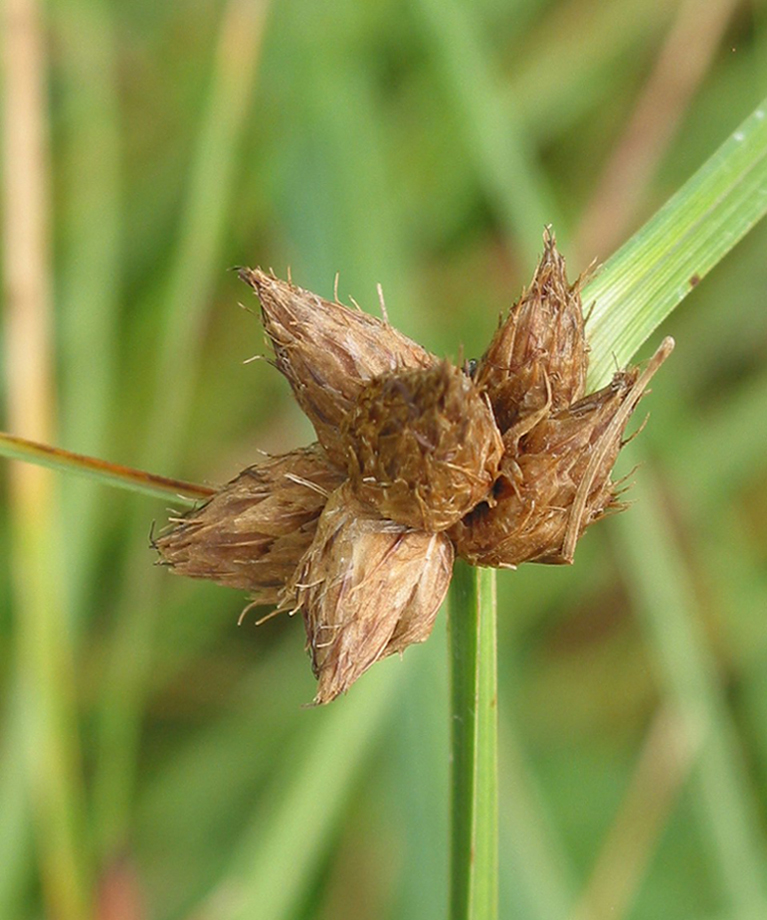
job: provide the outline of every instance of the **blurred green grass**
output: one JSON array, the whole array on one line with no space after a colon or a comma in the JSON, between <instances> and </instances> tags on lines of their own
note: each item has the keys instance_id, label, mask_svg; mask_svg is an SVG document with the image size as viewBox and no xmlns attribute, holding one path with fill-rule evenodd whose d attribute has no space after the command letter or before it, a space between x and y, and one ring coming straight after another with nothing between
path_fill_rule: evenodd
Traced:
<instances>
[{"instance_id":1,"label":"blurred green grass","mask_svg":"<svg viewBox=\"0 0 767 920\"><path fill-rule=\"evenodd\" d=\"M241 363L265 348L253 301L227 267L256 262L327 296L339 271L339 293L374 313L381 281L391 322L439 354L476 356L532 271L544 222L552 221L573 275L619 246L700 165L764 96L766 4L733 4L699 81L671 120L670 141L650 165L639 212L603 250L581 252L580 224L684 4L639 0L546 2L280 3L110 4L78 1L46 7L52 165L58 440L65 447L199 481L223 482L264 451L288 450L311 437L284 384L265 362ZM302 709L314 692L300 623L286 618L235 628L243 597L155 570L146 535L167 513L160 503L62 479L57 485L63 514L52 587L74 673L55 688L80 730L64 737L84 790L66 764L53 759L41 787L26 772L30 733L24 610L14 601L10 562L0 571L2 726L0 745L0 917L54 916L41 840L58 840L36 799L59 795L78 804L70 836L88 899L105 906L118 885L137 895L140 917L444 918L447 900L447 666L443 623L427 644L376 667L347 697L325 710ZM767 768L767 493L764 488L767 418L767 227L759 226L688 298L662 327L678 344L645 403L653 417L623 460L625 473L637 462L634 509L588 533L570 570L530 567L499 576L499 675L501 694L501 916L540 919L601 916L583 896L606 897L612 919L764 917ZM665 800L651 782L641 814L658 816L615 844L616 821L643 751L652 761L651 726L667 710L679 720L680 776ZM594 893L605 844L636 870ZM2 482L0 546L11 559L6 480ZM44 751L62 729L52 724L31 739Z\"/></svg>"}]
</instances>

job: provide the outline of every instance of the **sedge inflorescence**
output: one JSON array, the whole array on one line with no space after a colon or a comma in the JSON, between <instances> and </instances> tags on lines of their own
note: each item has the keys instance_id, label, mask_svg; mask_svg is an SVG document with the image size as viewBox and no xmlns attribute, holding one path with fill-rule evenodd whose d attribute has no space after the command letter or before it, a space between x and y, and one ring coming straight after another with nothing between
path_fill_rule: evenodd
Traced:
<instances>
[{"instance_id":1,"label":"sedge inflorescence","mask_svg":"<svg viewBox=\"0 0 767 920\"><path fill-rule=\"evenodd\" d=\"M316 429L317 442L243 471L201 506L174 520L154 542L162 561L177 572L249 591L253 605L276 605L276 611L302 612L317 688L315 703L326 703L343 693L374 662L428 637L448 587L455 554L476 565L513 568L524 562L570 563L584 528L620 506L611 476L628 420L653 375L674 346L667 338L644 369L619 370L607 386L586 396L588 353L580 293L582 278L570 284L552 233L545 232L543 255L530 285L498 327L484 356L470 369L436 358L383 320L320 297L258 269L241 269L240 276L260 298L264 328L274 351L274 363L291 385L295 398Z\"/></svg>"}]
</instances>

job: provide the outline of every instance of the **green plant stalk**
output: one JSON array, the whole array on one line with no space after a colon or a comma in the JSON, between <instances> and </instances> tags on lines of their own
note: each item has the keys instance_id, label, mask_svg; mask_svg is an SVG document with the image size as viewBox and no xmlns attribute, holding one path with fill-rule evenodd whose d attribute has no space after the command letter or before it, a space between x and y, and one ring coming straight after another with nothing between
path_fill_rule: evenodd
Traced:
<instances>
[{"instance_id":1,"label":"green plant stalk","mask_svg":"<svg viewBox=\"0 0 767 920\"><path fill-rule=\"evenodd\" d=\"M450 920L494 920L498 910L498 829L496 611L497 606L495 570L471 567L459 559L456 564L449 600L450 626L452 742Z\"/></svg>"}]
</instances>

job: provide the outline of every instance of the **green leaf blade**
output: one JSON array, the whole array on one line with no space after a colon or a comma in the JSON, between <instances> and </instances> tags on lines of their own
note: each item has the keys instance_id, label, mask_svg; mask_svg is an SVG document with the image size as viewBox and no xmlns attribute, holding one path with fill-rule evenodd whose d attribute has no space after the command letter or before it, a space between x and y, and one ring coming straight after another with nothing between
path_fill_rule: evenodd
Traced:
<instances>
[{"instance_id":1,"label":"green leaf blade","mask_svg":"<svg viewBox=\"0 0 767 920\"><path fill-rule=\"evenodd\" d=\"M583 289L584 305L594 304L588 327L591 348L590 386L597 387L609 379L617 362L620 367L628 362L640 346L691 290L767 212L767 98L644 227L607 261L597 277Z\"/></svg>"}]
</instances>

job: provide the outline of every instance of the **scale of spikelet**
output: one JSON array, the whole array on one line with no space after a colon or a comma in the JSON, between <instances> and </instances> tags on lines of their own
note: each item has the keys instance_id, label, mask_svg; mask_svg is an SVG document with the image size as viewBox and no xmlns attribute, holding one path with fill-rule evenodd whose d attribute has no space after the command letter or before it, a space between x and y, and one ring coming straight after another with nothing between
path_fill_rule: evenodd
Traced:
<instances>
[{"instance_id":1,"label":"scale of spikelet","mask_svg":"<svg viewBox=\"0 0 767 920\"><path fill-rule=\"evenodd\" d=\"M329 494L339 486L345 477L342 471L332 465L320 445L314 444L246 469L202 505L171 521L173 527L153 541L162 561L178 574L208 579L220 584L249 591L254 604L275 604L294 572L297 564L313 540L318 520Z\"/></svg>"},{"instance_id":2,"label":"scale of spikelet","mask_svg":"<svg viewBox=\"0 0 767 920\"><path fill-rule=\"evenodd\" d=\"M498 426L508 445L527 431L548 412L555 412L576 402L585 392L587 365L587 349L580 295L581 277L572 286L568 283L564 260L557 250L553 234L548 229L544 235L544 251L529 288L512 308L506 321L499 326L487 350L478 363L474 376L476 384L485 389L492 404Z\"/></svg>"},{"instance_id":3,"label":"scale of spikelet","mask_svg":"<svg viewBox=\"0 0 767 920\"><path fill-rule=\"evenodd\" d=\"M257 269L242 268L239 273L241 278L253 288L261 302L264 328L273 345L276 366L289 381L298 404L312 423L319 439L332 461L345 467L346 458L339 434L342 422L352 408L365 382L376 376L401 368L428 368L436 359L419 345L378 318L330 301Z\"/></svg>"},{"instance_id":4,"label":"scale of spikelet","mask_svg":"<svg viewBox=\"0 0 767 920\"><path fill-rule=\"evenodd\" d=\"M643 372L633 367L616 374L610 384L567 408L542 420L520 441L518 453L506 455L494 491L494 502L481 504L450 531L457 553L473 564L500 567L514 567L523 562L572 563L577 541L587 526L604 515L615 499L615 487L610 474L623 443L623 433L630 416L651 379L673 348L673 340L666 338Z\"/></svg>"},{"instance_id":5,"label":"scale of spikelet","mask_svg":"<svg viewBox=\"0 0 767 920\"><path fill-rule=\"evenodd\" d=\"M320 519L313 542L287 587L283 608L292 605L302 611L313 669L318 681L315 703L326 703L347 690L375 661L428 638L452 576L453 546L445 535L416 531L382 518L356 497L348 481L331 495Z\"/></svg>"},{"instance_id":6,"label":"scale of spikelet","mask_svg":"<svg viewBox=\"0 0 767 920\"><path fill-rule=\"evenodd\" d=\"M363 389L341 431L347 447L349 477L356 495L376 508L382 516L402 524L432 532L444 530L459 520L487 495L496 478L503 445L487 398L464 372L447 361L442 361L425 370L401 370L373 379Z\"/></svg>"}]
</instances>

